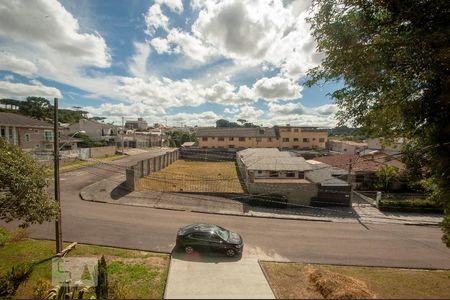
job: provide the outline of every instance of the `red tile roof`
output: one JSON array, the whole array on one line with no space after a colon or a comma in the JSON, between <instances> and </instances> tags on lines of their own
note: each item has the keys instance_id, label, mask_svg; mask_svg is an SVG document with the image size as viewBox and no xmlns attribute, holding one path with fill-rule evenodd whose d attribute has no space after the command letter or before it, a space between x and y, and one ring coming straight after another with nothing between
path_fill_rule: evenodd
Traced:
<instances>
[{"instance_id":1,"label":"red tile roof","mask_svg":"<svg viewBox=\"0 0 450 300\"><path fill-rule=\"evenodd\" d=\"M353 172L375 172L384 166L393 164L390 161L396 161L400 166L403 164L396 159L397 158L390 157L383 153L373 156L373 160L371 155L362 156L345 154L332 155L328 156L316 157L312 159L332 166L348 170L349 165L351 160ZM405 167L400 167L401 171Z\"/></svg>"}]
</instances>

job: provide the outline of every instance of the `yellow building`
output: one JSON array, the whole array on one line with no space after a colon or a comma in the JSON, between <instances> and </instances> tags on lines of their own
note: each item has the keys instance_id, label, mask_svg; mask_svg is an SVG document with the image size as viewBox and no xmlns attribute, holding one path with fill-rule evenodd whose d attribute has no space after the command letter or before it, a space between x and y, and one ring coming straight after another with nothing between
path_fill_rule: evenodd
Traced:
<instances>
[{"instance_id":1,"label":"yellow building","mask_svg":"<svg viewBox=\"0 0 450 300\"><path fill-rule=\"evenodd\" d=\"M328 136L327 130L310 127L280 126L275 126L271 128L264 127L256 128L198 128L196 133L199 148L228 148L233 149L256 148L302 149L325 149Z\"/></svg>"}]
</instances>

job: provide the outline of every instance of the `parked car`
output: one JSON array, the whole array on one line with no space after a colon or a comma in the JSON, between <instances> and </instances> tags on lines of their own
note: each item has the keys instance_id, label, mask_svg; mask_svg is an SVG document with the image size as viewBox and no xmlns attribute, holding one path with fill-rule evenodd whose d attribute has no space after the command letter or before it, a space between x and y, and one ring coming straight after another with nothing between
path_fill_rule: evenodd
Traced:
<instances>
[{"instance_id":1,"label":"parked car","mask_svg":"<svg viewBox=\"0 0 450 300\"><path fill-rule=\"evenodd\" d=\"M232 257L238 254L242 254L243 246L243 239L239 234L228 230L217 225L209 224L191 224L178 230L177 234L176 243L177 247L183 248L187 254L191 254L194 250L207 251L223 251L227 256Z\"/></svg>"}]
</instances>

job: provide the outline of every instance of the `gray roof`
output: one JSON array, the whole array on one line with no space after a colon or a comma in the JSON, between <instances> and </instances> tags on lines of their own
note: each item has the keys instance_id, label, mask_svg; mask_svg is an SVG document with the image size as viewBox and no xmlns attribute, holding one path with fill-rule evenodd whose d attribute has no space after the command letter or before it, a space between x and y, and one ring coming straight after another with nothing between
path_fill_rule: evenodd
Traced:
<instances>
[{"instance_id":1,"label":"gray roof","mask_svg":"<svg viewBox=\"0 0 450 300\"><path fill-rule=\"evenodd\" d=\"M40 128L53 128L52 124L46 121L36 119L19 114L3 112L0 112L0 125L5 126L25 127Z\"/></svg>"},{"instance_id":2,"label":"gray roof","mask_svg":"<svg viewBox=\"0 0 450 300\"><path fill-rule=\"evenodd\" d=\"M260 127L262 128L197 128L196 135L199 137L266 137L266 138L270 137L274 138L277 137L275 128Z\"/></svg>"},{"instance_id":3,"label":"gray roof","mask_svg":"<svg viewBox=\"0 0 450 300\"><path fill-rule=\"evenodd\" d=\"M282 152L275 148L251 148L244 150L240 151L236 153L248 170L255 170L278 171L305 171L312 170L311 166L306 162L304 158L292 156L289 152Z\"/></svg>"},{"instance_id":4,"label":"gray roof","mask_svg":"<svg viewBox=\"0 0 450 300\"><path fill-rule=\"evenodd\" d=\"M305 173L305 177L312 182L319 183L324 186L348 186L349 184L345 181L332 176L335 175L345 175L347 171L337 168L333 167L327 164L313 160L308 160L306 161L311 167L313 170Z\"/></svg>"}]
</instances>

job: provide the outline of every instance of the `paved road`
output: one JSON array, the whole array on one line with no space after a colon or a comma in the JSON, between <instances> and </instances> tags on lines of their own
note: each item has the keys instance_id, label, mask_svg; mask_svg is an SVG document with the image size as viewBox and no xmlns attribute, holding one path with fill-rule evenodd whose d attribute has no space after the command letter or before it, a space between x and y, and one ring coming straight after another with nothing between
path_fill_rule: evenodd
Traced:
<instances>
[{"instance_id":1,"label":"paved road","mask_svg":"<svg viewBox=\"0 0 450 300\"><path fill-rule=\"evenodd\" d=\"M429 268L450 268L450 251L440 241L441 231L435 227L398 225L394 224L368 224L364 226L359 224L317 222L214 215L125 206L111 204L86 202L79 198L79 191L84 187L100 179L117 175L120 169L112 168L108 171L94 166L62 174L61 185L63 220L63 235L65 240L154 251L170 252L174 245L175 234L178 228L190 223L201 222L215 223L241 233L246 244L245 256L256 257L260 259L339 264L381 266ZM54 238L54 226L52 222L32 227L32 238Z\"/></svg>"}]
</instances>

